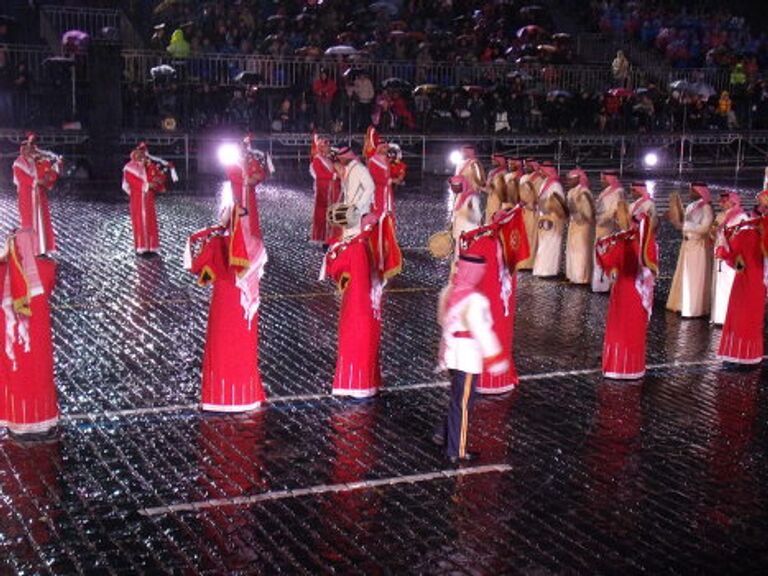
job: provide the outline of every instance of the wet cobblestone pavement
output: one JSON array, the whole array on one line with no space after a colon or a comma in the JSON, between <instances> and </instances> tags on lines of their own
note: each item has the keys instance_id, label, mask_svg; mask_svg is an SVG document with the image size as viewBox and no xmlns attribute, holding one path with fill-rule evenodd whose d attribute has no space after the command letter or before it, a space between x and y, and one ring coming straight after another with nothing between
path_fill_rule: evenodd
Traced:
<instances>
[{"instance_id":1,"label":"wet cobblestone pavement","mask_svg":"<svg viewBox=\"0 0 768 576\"><path fill-rule=\"evenodd\" d=\"M679 242L669 227L661 234L663 268L648 338L649 374L637 384L603 381L599 369L606 297L563 283L520 276L515 350L522 385L509 395L477 401L469 443L482 454L478 462L459 470L447 466L428 437L448 398L442 376L434 373L436 346L435 299L448 271L422 249L428 236L445 224L447 203L438 187L408 190L398 198L399 230L406 260L405 273L393 282L385 299L382 359L386 389L376 400L357 404L329 397L334 364L337 303L331 285L316 282L322 252L305 241L311 207L308 183L271 185L261 195L262 222L269 255L261 317L261 369L271 402L266 410L243 416L203 416L196 408L208 296L181 267L185 235L212 222L218 202L214 194L171 193L158 201L163 251L158 259L137 259L132 253L126 202L99 199L74 187L56 193L51 203L61 249L57 288L53 300L57 379L64 420L54 441L33 443L0 438L0 574L314 573L543 574L763 573L768 562L768 458L766 454L768 370L726 371L713 359L720 333L704 320L684 321L663 309ZM15 221L15 199L7 188L0 196L0 218L6 231ZM659 184L660 205L672 184Z\"/></svg>"}]
</instances>

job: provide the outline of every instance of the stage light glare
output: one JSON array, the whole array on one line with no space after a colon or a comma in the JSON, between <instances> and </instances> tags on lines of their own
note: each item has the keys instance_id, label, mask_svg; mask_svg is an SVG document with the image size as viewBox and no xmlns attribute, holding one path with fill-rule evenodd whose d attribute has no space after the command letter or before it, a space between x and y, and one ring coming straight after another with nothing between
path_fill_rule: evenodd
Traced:
<instances>
[{"instance_id":1,"label":"stage light glare","mask_svg":"<svg viewBox=\"0 0 768 576\"><path fill-rule=\"evenodd\" d=\"M463 156L461 152L457 150L455 150L450 153L449 158L449 162L455 166L458 166L463 160Z\"/></svg>"},{"instance_id":2,"label":"stage light glare","mask_svg":"<svg viewBox=\"0 0 768 576\"><path fill-rule=\"evenodd\" d=\"M240 151L237 145L233 143L225 143L220 145L217 150L217 156L219 163L223 166L230 166L234 165L239 161Z\"/></svg>"},{"instance_id":3,"label":"stage light glare","mask_svg":"<svg viewBox=\"0 0 768 576\"><path fill-rule=\"evenodd\" d=\"M655 152L647 152L643 158L643 163L646 168L650 169L654 168L658 165L659 161L659 155Z\"/></svg>"}]
</instances>

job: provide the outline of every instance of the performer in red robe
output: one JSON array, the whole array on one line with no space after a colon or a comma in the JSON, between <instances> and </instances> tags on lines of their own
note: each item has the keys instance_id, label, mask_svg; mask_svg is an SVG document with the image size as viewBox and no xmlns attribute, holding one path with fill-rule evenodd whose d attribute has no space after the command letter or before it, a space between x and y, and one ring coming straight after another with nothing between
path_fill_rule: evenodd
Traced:
<instances>
[{"instance_id":1,"label":"performer in red robe","mask_svg":"<svg viewBox=\"0 0 768 576\"><path fill-rule=\"evenodd\" d=\"M489 300L494 332L502 348L503 357L510 362L503 372L490 372L486 366L479 376L476 391L481 394L502 394L515 388L519 381L513 358L517 276L517 265L529 257L529 250L521 206L497 211L491 224L463 233L460 242L461 254L482 257L486 263L486 271L477 289Z\"/></svg>"},{"instance_id":2,"label":"performer in red robe","mask_svg":"<svg viewBox=\"0 0 768 576\"><path fill-rule=\"evenodd\" d=\"M725 244L718 247L716 255L737 271L731 291L726 316L721 335L718 358L725 362L750 365L762 362L764 346L764 337L763 333L766 293L765 260L766 253L765 248L767 232L764 228L768 223L768 215L749 219L725 228Z\"/></svg>"},{"instance_id":3,"label":"performer in red robe","mask_svg":"<svg viewBox=\"0 0 768 576\"><path fill-rule=\"evenodd\" d=\"M390 164L387 154L389 147L387 143L380 143L375 152L368 160L367 166L375 185L374 200L372 212L378 216L388 213L393 214L394 212L393 194L390 171Z\"/></svg>"},{"instance_id":4,"label":"performer in red robe","mask_svg":"<svg viewBox=\"0 0 768 576\"><path fill-rule=\"evenodd\" d=\"M0 425L17 434L46 433L57 424L59 414L54 376L53 349L49 301L55 282L56 263L47 257L34 257L34 231L25 228L9 238L5 256L0 262L0 289L2 293L2 313L0 317L0 334L4 334L4 343L0 357Z\"/></svg>"},{"instance_id":5,"label":"performer in red robe","mask_svg":"<svg viewBox=\"0 0 768 576\"><path fill-rule=\"evenodd\" d=\"M373 125L370 125L367 129L364 139L363 148L363 155L367 162L376 152L377 148L382 142L381 136Z\"/></svg>"},{"instance_id":6,"label":"performer in red robe","mask_svg":"<svg viewBox=\"0 0 768 576\"><path fill-rule=\"evenodd\" d=\"M341 304L338 326L338 353L332 394L360 398L376 395L381 384L379 353L381 326L380 306L383 283L376 264L370 238L375 232L375 227L367 226L359 234L330 246L326 254L321 280L327 275L335 281L341 296Z\"/></svg>"},{"instance_id":7,"label":"performer in red robe","mask_svg":"<svg viewBox=\"0 0 768 576\"><path fill-rule=\"evenodd\" d=\"M34 233L34 254L48 254L56 251L55 235L51 219L48 198L48 193L53 187L58 177L61 167L61 158L51 153L38 150L35 145L36 139L35 134L30 134L21 144L19 157L13 163L13 177L18 193L18 204L21 227L32 229Z\"/></svg>"},{"instance_id":8,"label":"performer in red robe","mask_svg":"<svg viewBox=\"0 0 768 576\"><path fill-rule=\"evenodd\" d=\"M241 412L258 408L265 400L258 364L258 315L260 282L267 258L261 238L250 231L250 223L242 207L235 205L231 209L226 226L216 226L193 234L188 241L185 257L185 267L198 276L198 285L213 284L213 293L209 312L203 363L201 408L206 411L229 412Z\"/></svg>"},{"instance_id":9,"label":"performer in red robe","mask_svg":"<svg viewBox=\"0 0 768 576\"><path fill-rule=\"evenodd\" d=\"M600 238L596 246L596 255L599 265L613 278L603 346L602 368L604 377L615 379L638 379L645 375L646 367L645 353L647 327L652 308L654 278L658 270L657 248L649 215L641 215L638 226Z\"/></svg>"},{"instance_id":10,"label":"performer in red robe","mask_svg":"<svg viewBox=\"0 0 768 576\"><path fill-rule=\"evenodd\" d=\"M311 156L310 173L314 181L314 207L310 237L310 241L328 244L335 238L341 236L341 228L327 223L327 210L330 205L339 202L341 183L339 176L330 157L330 143L328 139L313 135L313 148Z\"/></svg>"},{"instance_id":11,"label":"performer in red robe","mask_svg":"<svg viewBox=\"0 0 768 576\"><path fill-rule=\"evenodd\" d=\"M130 215L132 225L135 251L139 254L144 254L157 252L159 248L159 234L155 202L157 192L164 190L165 180L160 174L158 168L147 159L147 145L141 142L131 153L130 160L123 168L123 177L122 190L129 195L130 203Z\"/></svg>"},{"instance_id":12,"label":"performer in red robe","mask_svg":"<svg viewBox=\"0 0 768 576\"><path fill-rule=\"evenodd\" d=\"M270 155L252 147L252 138L249 134L242 140L242 151L238 162L227 168L227 175L231 183L233 202L237 205L243 206L247 211L251 231L261 238L260 222L256 192L256 188L274 172L274 167Z\"/></svg>"}]
</instances>

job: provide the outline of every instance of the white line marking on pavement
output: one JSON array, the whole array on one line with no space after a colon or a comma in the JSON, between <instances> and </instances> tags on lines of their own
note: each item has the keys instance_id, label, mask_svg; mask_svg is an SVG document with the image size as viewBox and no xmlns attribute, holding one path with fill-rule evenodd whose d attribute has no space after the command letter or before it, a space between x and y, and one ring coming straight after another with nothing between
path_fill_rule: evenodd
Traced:
<instances>
[{"instance_id":1,"label":"white line marking on pavement","mask_svg":"<svg viewBox=\"0 0 768 576\"><path fill-rule=\"evenodd\" d=\"M194 404L162 406L101 412L97 413L75 413L62 415L62 421L73 422L112 418L159 414L199 409L199 404ZM557 371L522 375L518 378L521 382L552 379L552 378L600 374L602 370L597 368ZM276 404L294 403L338 398L329 393L276 396L268 398L268 403L265 408L271 403ZM665 363L647 365L647 371L677 368L721 365L722 361L713 359L702 361L677 361ZM399 393L422 389L443 388L450 386L448 381L436 381L411 384L382 389L381 394ZM768 359L767 355L762 359Z\"/></svg>"},{"instance_id":2,"label":"white line marking on pavement","mask_svg":"<svg viewBox=\"0 0 768 576\"><path fill-rule=\"evenodd\" d=\"M512 467L506 464L489 465L461 468L440 470L435 472L391 477L374 480L367 480L348 483L319 485L301 488L273 491L247 496L241 496L175 504L150 508L140 509L139 513L145 516L156 516L179 512L191 512L220 507L251 505L256 503L336 492L345 492L369 489L384 486L393 486L401 484L426 482L441 479L491 473L501 473L511 471Z\"/></svg>"}]
</instances>

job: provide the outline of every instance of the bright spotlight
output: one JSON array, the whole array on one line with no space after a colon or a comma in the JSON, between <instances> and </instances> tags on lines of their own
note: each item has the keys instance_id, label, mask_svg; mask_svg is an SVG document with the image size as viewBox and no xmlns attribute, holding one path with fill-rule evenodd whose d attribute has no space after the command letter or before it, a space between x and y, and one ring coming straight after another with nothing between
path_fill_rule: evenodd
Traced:
<instances>
[{"instance_id":1,"label":"bright spotlight","mask_svg":"<svg viewBox=\"0 0 768 576\"><path fill-rule=\"evenodd\" d=\"M643 163L646 168L650 169L654 168L658 165L659 161L659 155L655 152L647 152L643 158Z\"/></svg>"},{"instance_id":2,"label":"bright spotlight","mask_svg":"<svg viewBox=\"0 0 768 576\"><path fill-rule=\"evenodd\" d=\"M240 155L240 149L235 143L225 143L220 145L217 150L217 156L219 163L223 166L233 166L239 161Z\"/></svg>"},{"instance_id":3,"label":"bright spotlight","mask_svg":"<svg viewBox=\"0 0 768 576\"><path fill-rule=\"evenodd\" d=\"M456 166L458 166L463 160L463 156L461 152L457 150L455 150L450 153L449 158L450 163Z\"/></svg>"}]
</instances>

